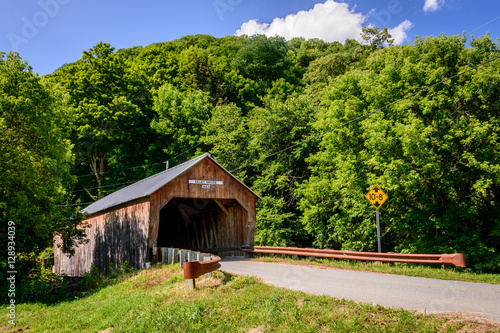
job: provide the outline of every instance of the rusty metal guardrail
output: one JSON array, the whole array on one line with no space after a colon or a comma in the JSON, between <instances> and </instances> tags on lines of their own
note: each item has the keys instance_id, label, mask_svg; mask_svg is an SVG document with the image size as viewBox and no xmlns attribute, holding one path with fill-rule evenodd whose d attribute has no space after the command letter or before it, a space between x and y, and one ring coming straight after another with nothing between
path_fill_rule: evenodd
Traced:
<instances>
[{"instance_id":1,"label":"rusty metal guardrail","mask_svg":"<svg viewBox=\"0 0 500 333\"><path fill-rule=\"evenodd\" d=\"M195 279L219 269L221 267L220 262L221 258L218 256L201 252L175 248L153 247L151 250L151 258L159 262L165 262L169 264L180 264L180 266L184 271L184 277L187 289L195 289Z\"/></svg>"},{"instance_id":2,"label":"rusty metal guardrail","mask_svg":"<svg viewBox=\"0 0 500 333\"><path fill-rule=\"evenodd\" d=\"M292 255L297 255L312 257L318 257L342 259L366 261L397 262L406 263L429 264L452 265L466 268L465 255L461 253L449 254L410 254L388 253L359 252L355 251L326 250L320 249L310 249L286 247L252 246L243 246L241 250L245 252L279 254Z\"/></svg>"},{"instance_id":3,"label":"rusty metal guardrail","mask_svg":"<svg viewBox=\"0 0 500 333\"><path fill-rule=\"evenodd\" d=\"M184 269L184 277L187 289L195 289L195 279L201 276L212 272L218 270L221 266L219 262L222 259L218 256L214 256L215 258L211 260L201 262L197 261L189 262L185 262L183 267Z\"/></svg>"}]
</instances>

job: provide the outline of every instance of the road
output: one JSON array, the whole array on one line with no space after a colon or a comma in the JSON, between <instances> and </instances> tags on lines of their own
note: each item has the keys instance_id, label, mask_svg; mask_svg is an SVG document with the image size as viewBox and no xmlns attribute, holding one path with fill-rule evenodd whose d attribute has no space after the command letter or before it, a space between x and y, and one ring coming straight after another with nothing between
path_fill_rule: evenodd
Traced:
<instances>
[{"instance_id":1,"label":"road","mask_svg":"<svg viewBox=\"0 0 500 333\"><path fill-rule=\"evenodd\" d=\"M470 312L486 316L493 321L500 322L500 285L441 280L364 272L330 269L320 269L289 265L269 263L254 262L246 260L234 261L224 260L221 264L221 270L240 275L255 276L272 285L317 294L326 295L341 299L345 299L381 305L385 307L400 308L430 313L453 312Z\"/></svg>"}]
</instances>

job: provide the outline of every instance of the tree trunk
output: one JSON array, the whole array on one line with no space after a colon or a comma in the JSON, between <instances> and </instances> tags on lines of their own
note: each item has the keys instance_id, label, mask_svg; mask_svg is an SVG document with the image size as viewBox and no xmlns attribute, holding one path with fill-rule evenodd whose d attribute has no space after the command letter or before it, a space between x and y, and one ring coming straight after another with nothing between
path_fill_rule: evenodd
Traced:
<instances>
[{"instance_id":1,"label":"tree trunk","mask_svg":"<svg viewBox=\"0 0 500 333\"><path fill-rule=\"evenodd\" d=\"M92 170L96 178L97 184L98 195L97 198L100 199L103 197L102 190L103 183L104 177L104 168L105 154L101 152L99 152L94 155L92 155L91 154L89 163Z\"/></svg>"}]
</instances>

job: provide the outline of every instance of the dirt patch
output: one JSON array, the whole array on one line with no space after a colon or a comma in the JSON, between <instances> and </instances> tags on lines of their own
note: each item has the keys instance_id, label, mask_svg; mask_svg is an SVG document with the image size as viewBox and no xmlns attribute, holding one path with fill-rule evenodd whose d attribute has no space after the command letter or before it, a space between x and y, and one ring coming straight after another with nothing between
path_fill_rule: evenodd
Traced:
<instances>
[{"instance_id":1,"label":"dirt patch","mask_svg":"<svg viewBox=\"0 0 500 333\"><path fill-rule=\"evenodd\" d=\"M114 329L115 328L111 327L109 328L108 328L105 330L98 332L101 333L109 333L113 331Z\"/></svg>"},{"instance_id":2,"label":"dirt patch","mask_svg":"<svg viewBox=\"0 0 500 333\"><path fill-rule=\"evenodd\" d=\"M219 286L223 284L223 279L221 278L210 277L208 278L200 278L196 280L196 286L201 288L202 287L215 287Z\"/></svg>"},{"instance_id":3,"label":"dirt patch","mask_svg":"<svg viewBox=\"0 0 500 333\"><path fill-rule=\"evenodd\" d=\"M0 327L0 332L12 333L17 332L25 332L29 330L30 328L30 326L28 325L22 328L17 328L14 326L9 325L9 326Z\"/></svg>"},{"instance_id":4,"label":"dirt patch","mask_svg":"<svg viewBox=\"0 0 500 333\"><path fill-rule=\"evenodd\" d=\"M446 321L440 329L444 331L446 326L460 326L462 327L455 332L463 333L468 332L477 332L481 333L486 332L500 332L500 323L491 321L485 316L473 313L466 313L460 312L458 313L444 313L434 314L435 317L438 318L446 319Z\"/></svg>"},{"instance_id":5,"label":"dirt patch","mask_svg":"<svg viewBox=\"0 0 500 333\"><path fill-rule=\"evenodd\" d=\"M251 329L246 333L261 333L265 332L265 328L264 326L260 326L256 328Z\"/></svg>"},{"instance_id":6,"label":"dirt patch","mask_svg":"<svg viewBox=\"0 0 500 333\"><path fill-rule=\"evenodd\" d=\"M159 278L152 280L150 280L134 283L132 286L131 290L133 290L138 287L142 287L146 289L148 289L154 287L163 283L167 280L165 277L161 277L163 278Z\"/></svg>"}]
</instances>

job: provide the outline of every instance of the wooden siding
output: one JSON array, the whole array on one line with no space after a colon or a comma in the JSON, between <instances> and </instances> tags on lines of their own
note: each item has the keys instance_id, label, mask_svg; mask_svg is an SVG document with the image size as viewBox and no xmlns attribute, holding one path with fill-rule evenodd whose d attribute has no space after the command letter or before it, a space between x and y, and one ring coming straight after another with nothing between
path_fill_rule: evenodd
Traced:
<instances>
[{"instance_id":1,"label":"wooden siding","mask_svg":"<svg viewBox=\"0 0 500 333\"><path fill-rule=\"evenodd\" d=\"M218 215L217 225L218 247L222 249L239 247L246 244L247 240L246 237L248 233L246 229L248 228L248 223L244 223L247 221L248 215L247 211L240 205L227 208L229 215L221 211ZM225 252L220 252L217 254L224 256L244 256L246 253L239 251L227 251Z\"/></svg>"},{"instance_id":2,"label":"wooden siding","mask_svg":"<svg viewBox=\"0 0 500 333\"><path fill-rule=\"evenodd\" d=\"M86 232L88 242L75 248L75 256L69 257L63 253L57 246L61 240L57 237L54 242L54 273L59 274L66 274L70 276L81 276L90 271L91 265L95 265L101 272L107 273L110 265L114 268L118 268L125 260L136 269L144 268L147 256L147 237L149 225L150 209L149 198L143 198L116 207L112 210L93 215L85 221L87 225Z\"/></svg>"},{"instance_id":3,"label":"wooden siding","mask_svg":"<svg viewBox=\"0 0 500 333\"><path fill-rule=\"evenodd\" d=\"M223 241L228 242L227 237L234 237L239 240L231 243L236 246L247 245L253 245L255 229L255 208L256 196L239 182L230 174L221 168L208 158L203 160L151 195L151 220L148 238L148 247L157 247L160 218L160 210L174 198L224 199L233 199L237 200L242 209L237 209L228 217L224 217L224 214L218 214L218 224L224 225L235 228L234 234L229 235L234 231L224 231L218 232L221 243L217 246L222 247ZM189 180L223 181L223 185L210 185L210 188L205 188L200 184L190 184Z\"/></svg>"},{"instance_id":4,"label":"wooden siding","mask_svg":"<svg viewBox=\"0 0 500 333\"><path fill-rule=\"evenodd\" d=\"M71 258L61 253L57 245L61 241L56 237L54 241L54 273L72 276L81 276L90 270L91 265L95 265L101 272L107 272L110 264L116 269L124 260L137 269L144 268L151 248L158 246L160 223L167 223L167 232L177 234L167 237L169 241L176 236L184 247L225 249L254 244L255 222L256 215L255 206L257 196L226 171L209 158L205 158L189 169L149 196L116 206L93 215L85 221L88 225L87 232L88 243L80 245L75 249L75 255ZM179 210L179 214L192 211L196 214L190 218L180 217L170 218L161 216L161 210L173 199L180 202L173 206L179 208L181 203L187 206L183 211ZM188 180L222 181L222 185L211 185L208 189L199 184L191 184ZM238 251L220 252L220 255L249 255ZM170 221L177 222L169 226ZM178 224L179 219L185 221Z\"/></svg>"}]
</instances>

